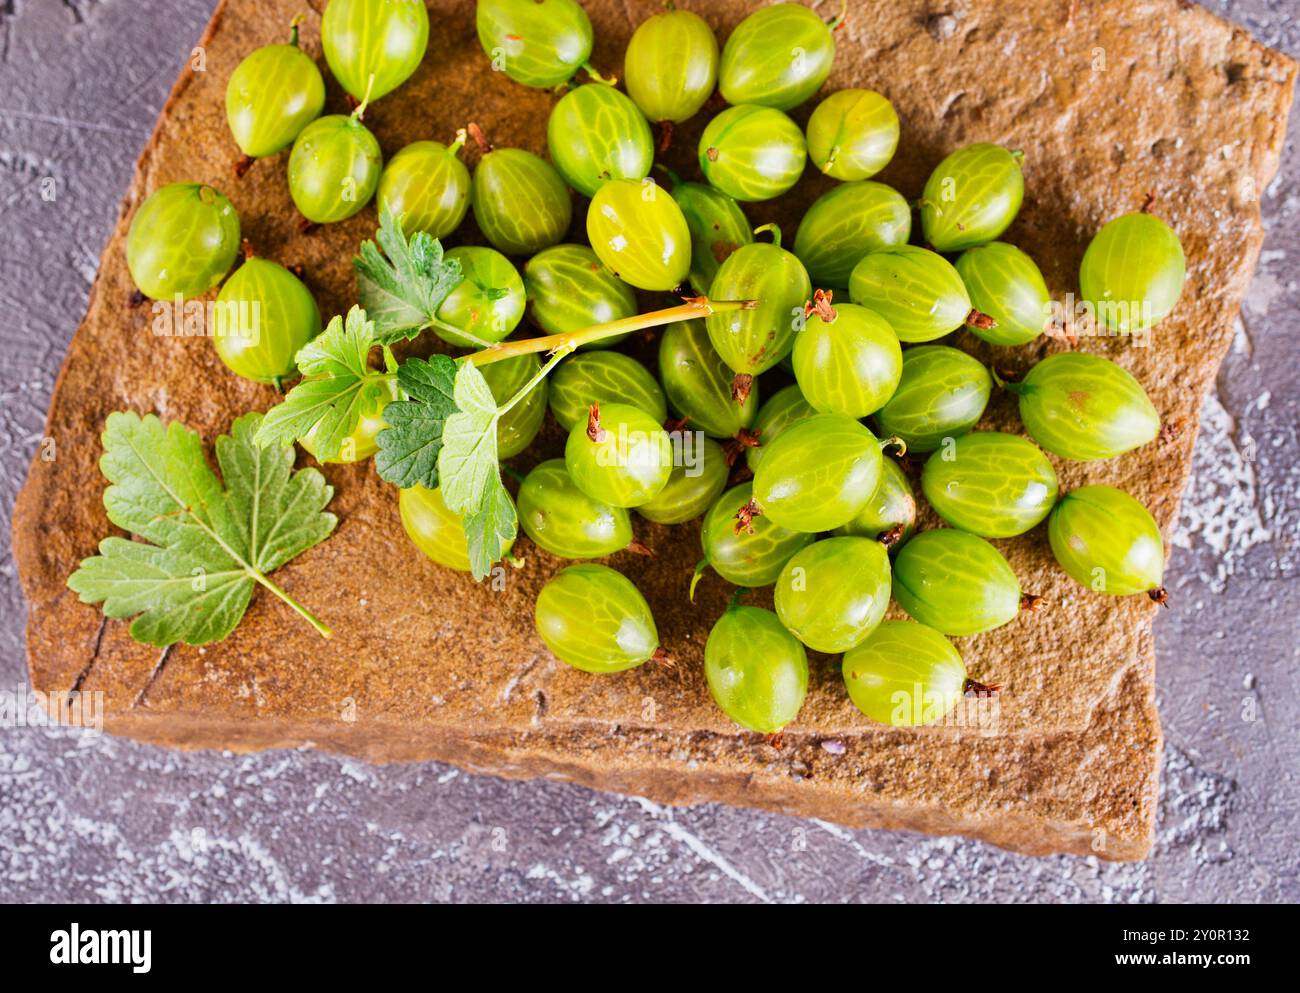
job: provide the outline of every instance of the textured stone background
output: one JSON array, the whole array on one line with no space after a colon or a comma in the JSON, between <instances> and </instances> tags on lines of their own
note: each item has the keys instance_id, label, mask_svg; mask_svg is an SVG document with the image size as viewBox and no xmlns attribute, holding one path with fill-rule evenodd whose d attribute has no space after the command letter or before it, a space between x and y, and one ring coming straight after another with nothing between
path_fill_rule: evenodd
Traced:
<instances>
[{"instance_id":1,"label":"textured stone background","mask_svg":"<svg viewBox=\"0 0 1300 993\"><path fill-rule=\"evenodd\" d=\"M74 729L0 728L0 900L342 901L346 900L1087 901L1300 901L1295 839L1300 836L1300 591L1295 582L1300 553L1300 390L1293 314L1300 308L1300 163L1291 152L1300 123L1294 119L1282 172L1263 197L1269 236L1232 350L1206 403L1196 462L1168 575L1174 605L1156 623L1159 701L1167 741L1157 848L1143 865L1110 865L1091 859L1018 857L972 841L865 831L716 806L681 811L556 783L506 783L431 764L380 768L304 751L242 756L175 753ZM90 285L135 159L172 84L209 15L213 0L0 0L0 516L0 692L25 692L24 608L9 550L9 512L40 438L48 399L68 341L84 312ZM1273 47L1300 56L1300 0L1223 0L1207 4Z\"/></svg>"}]
</instances>

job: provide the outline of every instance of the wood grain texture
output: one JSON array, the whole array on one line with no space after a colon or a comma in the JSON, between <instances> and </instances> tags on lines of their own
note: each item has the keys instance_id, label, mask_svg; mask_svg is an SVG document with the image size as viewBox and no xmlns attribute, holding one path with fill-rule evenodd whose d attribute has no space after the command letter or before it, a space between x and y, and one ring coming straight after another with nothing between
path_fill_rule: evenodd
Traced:
<instances>
[{"instance_id":1,"label":"wood grain texture","mask_svg":"<svg viewBox=\"0 0 1300 993\"><path fill-rule=\"evenodd\" d=\"M1151 604L1090 597L1054 569L1043 530L1000 544L1028 589L1047 595L1054 609L959 643L974 676L1006 686L996 735L938 728L899 733L872 727L846 701L834 663L816 661L809 701L779 752L731 727L709 700L699 665L704 638L728 591L712 579L694 607L683 596L697 550L693 526L643 531L661 558L613 557L646 592L679 666L593 680L551 660L531 630L532 597L560 563L526 546L527 565L497 594L425 562L401 534L393 492L367 466L328 469L342 526L331 540L292 563L277 578L340 633L326 644L275 602L258 594L243 625L222 645L173 649L163 662L66 590L66 576L104 533L98 435L108 411L129 408L183 420L211 439L241 410L268 407L274 395L228 374L204 340L153 337L147 308L131 309L121 240L136 204L161 183L184 179L213 182L230 195L261 255L303 264L326 313L343 311L354 297L349 256L374 227L374 209L308 238L296 232L279 155L235 183L221 102L227 75L249 49L280 38L294 5L233 0L219 8L203 41L208 70L181 77L144 155L54 398L46 433L60 446L57 462L36 461L15 514L15 547L30 607L29 655L35 688L103 690L110 730L185 747L269 747L311 743L380 761L436 757L500 775L551 775L682 803L714 798L848 822L972 834L1024 851L1073 850L1134 859L1150 845L1159 734L1152 704ZM1110 481L1135 493L1167 528L1186 479L1199 401L1217 368L1261 243L1257 196L1276 169L1295 65L1199 8L1164 2L1081 5L1071 24L1062 10L984 2L933 18L918 4L862 7L848 22L828 90L852 84L878 88L896 102L904 124L899 156L880 178L915 197L931 167L953 146L981 139L1025 149L1027 204L1007 237L1036 257L1057 297L1071 290L1087 238L1109 216L1138 207L1149 188L1185 243L1189 268L1184 300L1143 349L1112 340L1086 340L1081 347L1110 355L1140 378L1173 431L1160 442L1107 464L1058 464L1064 486ZM480 121L497 143L544 151L544 120L554 95L526 90L491 72L474 36L470 3L434 4L429 55L414 79L367 114L388 156L416 137L447 137L468 118ZM596 65L613 71L630 30L655 4L588 4L597 26ZM750 206L755 223L776 219L791 233L803 208L829 184L816 177L773 210ZM669 162L687 176L701 120L680 129ZM1046 349L994 350L963 339L975 353L1023 368ZM749 5L726 2L704 12L722 34ZM1015 429L1014 405L1001 397L982 426ZM317 23L307 25L307 46L318 52ZM839 756L820 747L827 738L845 744ZM481 241L469 224L455 242Z\"/></svg>"}]
</instances>

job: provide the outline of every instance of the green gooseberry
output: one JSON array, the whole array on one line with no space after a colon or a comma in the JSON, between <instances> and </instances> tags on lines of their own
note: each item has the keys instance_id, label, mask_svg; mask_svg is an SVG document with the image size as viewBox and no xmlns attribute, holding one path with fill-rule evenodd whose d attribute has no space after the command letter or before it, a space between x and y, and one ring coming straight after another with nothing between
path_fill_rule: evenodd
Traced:
<instances>
[{"instance_id":1,"label":"green gooseberry","mask_svg":"<svg viewBox=\"0 0 1300 993\"><path fill-rule=\"evenodd\" d=\"M728 489L714 503L706 515L701 528L701 541L704 557L697 569L691 592L706 567L712 567L724 581L738 586L754 588L774 584L785 564L793 554L813 541L814 535L782 527L765 516L753 517L746 526L737 527L737 513L752 502L754 484L747 482Z\"/></svg>"},{"instance_id":2,"label":"green gooseberry","mask_svg":"<svg viewBox=\"0 0 1300 993\"><path fill-rule=\"evenodd\" d=\"M472 570L468 552L468 543L464 528L463 517L447 508L439 489L429 489L417 484L399 491L399 513L405 531L410 539L423 554L434 562L455 570L468 573ZM510 550L512 542L504 542L497 558L504 558Z\"/></svg>"},{"instance_id":3,"label":"green gooseberry","mask_svg":"<svg viewBox=\"0 0 1300 993\"><path fill-rule=\"evenodd\" d=\"M836 54L833 30L843 21L843 14L828 23L807 7L797 3L779 3L758 9L741 21L729 36L722 53L718 77L722 96L731 104L754 103L785 110L798 106L817 92L829 75Z\"/></svg>"},{"instance_id":4,"label":"green gooseberry","mask_svg":"<svg viewBox=\"0 0 1300 993\"><path fill-rule=\"evenodd\" d=\"M1107 485L1082 486L1066 494L1052 511L1048 529L1050 544L1056 560L1072 579L1093 591L1109 595L1124 596L1145 592L1156 602L1164 603L1167 595L1162 585L1165 558L1163 543L1159 528L1148 510L1128 493Z\"/></svg>"},{"instance_id":5,"label":"green gooseberry","mask_svg":"<svg viewBox=\"0 0 1300 993\"><path fill-rule=\"evenodd\" d=\"M903 355L897 338L887 322L871 310L852 304L833 306L825 297L807 319L804 329L796 336L793 354L795 374L800 390L809 403L820 412L841 414L853 418L865 417L884 406L898 386L903 367Z\"/></svg>"},{"instance_id":6,"label":"green gooseberry","mask_svg":"<svg viewBox=\"0 0 1300 993\"><path fill-rule=\"evenodd\" d=\"M568 231L572 217L572 203L568 188L552 165L533 153L517 148L498 148L482 156L472 176L471 197L476 221L488 241L506 255L529 255L560 242Z\"/></svg>"},{"instance_id":7,"label":"green gooseberry","mask_svg":"<svg viewBox=\"0 0 1300 993\"><path fill-rule=\"evenodd\" d=\"M221 361L237 375L262 383L275 383L295 370L297 352L321 331L321 315L313 296L301 280L286 268L268 260L253 257L246 260L223 285L214 310L213 345Z\"/></svg>"},{"instance_id":8,"label":"green gooseberry","mask_svg":"<svg viewBox=\"0 0 1300 993\"><path fill-rule=\"evenodd\" d=\"M716 301L756 300L754 309L730 311L707 316L706 324L712 344L727 365L737 374L755 376L777 365L792 350L796 321L802 321L804 304L811 298L812 288L805 268L794 255L780 247L780 231L772 224L757 229L773 231L773 243L757 242L737 248L720 266L707 296Z\"/></svg>"},{"instance_id":9,"label":"green gooseberry","mask_svg":"<svg viewBox=\"0 0 1300 993\"><path fill-rule=\"evenodd\" d=\"M582 68L590 69L588 62L593 43L593 32L589 18L582 6L574 0L477 0L476 29L482 48L491 60L493 69L504 72L514 81L533 88L550 89L567 82Z\"/></svg>"},{"instance_id":10,"label":"green gooseberry","mask_svg":"<svg viewBox=\"0 0 1300 993\"><path fill-rule=\"evenodd\" d=\"M834 530L834 534L864 537L879 540L886 545L891 553L896 552L912 535L916 526L917 505L911 484L897 462L885 457L880 481L861 511L849 522Z\"/></svg>"},{"instance_id":11,"label":"green gooseberry","mask_svg":"<svg viewBox=\"0 0 1300 993\"><path fill-rule=\"evenodd\" d=\"M1059 491L1057 475L1048 459L1031 441L1009 434L984 431L949 439L926 461L922 473L922 491L933 508L947 524L986 538L1004 538L1022 534L1042 521L1051 512Z\"/></svg>"},{"instance_id":12,"label":"green gooseberry","mask_svg":"<svg viewBox=\"0 0 1300 993\"><path fill-rule=\"evenodd\" d=\"M523 275L531 321L548 334L561 334L630 317L637 313L637 302L633 290L605 266L593 250L584 245L560 244L539 252L525 264ZM626 338L626 334L611 336L583 346L585 350L606 348Z\"/></svg>"},{"instance_id":13,"label":"green gooseberry","mask_svg":"<svg viewBox=\"0 0 1300 993\"><path fill-rule=\"evenodd\" d=\"M383 164L380 147L374 135L360 120L365 107L363 102L352 115L330 115L319 118L305 127L294 142L288 165L288 185L291 196L300 213L310 222L320 224L338 222L354 215L367 205L378 187Z\"/></svg>"},{"instance_id":14,"label":"green gooseberry","mask_svg":"<svg viewBox=\"0 0 1300 993\"><path fill-rule=\"evenodd\" d=\"M213 187L195 183L172 183L155 190L138 208L129 228L126 245L127 265L136 287L147 297L157 300L171 300L175 295L194 296L205 293L217 285L230 270L240 249L241 233L239 218L229 200Z\"/></svg>"},{"instance_id":15,"label":"green gooseberry","mask_svg":"<svg viewBox=\"0 0 1300 993\"><path fill-rule=\"evenodd\" d=\"M428 47L429 19L424 0L331 0L322 18L321 31L322 48L333 75L350 95L358 101L377 100L405 82L419 66Z\"/></svg>"},{"instance_id":16,"label":"green gooseberry","mask_svg":"<svg viewBox=\"0 0 1300 993\"><path fill-rule=\"evenodd\" d=\"M290 43L269 45L256 49L242 60L231 75L226 88L225 102L227 121L233 136L242 153L249 158L260 158L275 154L291 145L305 126L320 115L325 101L325 90L322 76L314 60L298 47L298 27L296 18L293 24Z\"/></svg>"},{"instance_id":17,"label":"green gooseberry","mask_svg":"<svg viewBox=\"0 0 1300 993\"><path fill-rule=\"evenodd\" d=\"M973 635L1002 626L1015 618L1021 609L1021 589L1017 577L1001 553L987 541L973 534L949 528L921 532L904 544L897 554L893 571L893 596L904 610L916 620L950 636Z\"/></svg>"},{"instance_id":18,"label":"green gooseberry","mask_svg":"<svg viewBox=\"0 0 1300 993\"><path fill-rule=\"evenodd\" d=\"M479 246L461 246L447 251L444 259L460 263L463 279L439 306L433 328L440 338L456 347L481 348L505 339L518 325L523 316L526 300L524 283L514 265L503 255L493 249Z\"/></svg>"},{"instance_id":19,"label":"green gooseberry","mask_svg":"<svg viewBox=\"0 0 1300 993\"><path fill-rule=\"evenodd\" d=\"M797 552L785 565L775 585L774 600L776 613L786 628L808 648L828 654L843 653L863 641L883 619L890 600L890 563L887 551L881 543L867 538L845 536L820 540Z\"/></svg>"},{"instance_id":20,"label":"green gooseberry","mask_svg":"<svg viewBox=\"0 0 1300 993\"><path fill-rule=\"evenodd\" d=\"M784 628L775 614L763 608L732 604L713 626L705 646L705 674L712 696L725 715L744 728L766 734L774 734L795 718L803 705L808 683L807 656L801 644Z\"/></svg>"},{"instance_id":21,"label":"green gooseberry","mask_svg":"<svg viewBox=\"0 0 1300 993\"><path fill-rule=\"evenodd\" d=\"M657 630L651 611L643 596L633 583L617 571L599 564L579 564L562 569L543 587L536 600L535 621L538 632L547 647L558 659L575 668L589 673L613 673L633 668L661 655Z\"/></svg>"},{"instance_id":22,"label":"green gooseberry","mask_svg":"<svg viewBox=\"0 0 1300 993\"><path fill-rule=\"evenodd\" d=\"M1021 167L1022 153L987 143L977 143L958 149L945 158L930 176L924 188L921 203L921 222L926 241L940 252L954 252L995 240L1011 225L1023 202L1024 182Z\"/></svg>"},{"instance_id":23,"label":"green gooseberry","mask_svg":"<svg viewBox=\"0 0 1300 993\"><path fill-rule=\"evenodd\" d=\"M674 9L670 7L642 21L630 39L624 57L624 75L628 94L648 120L654 122L680 123L694 116L712 94L716 84L719 53L717 41L712 30L704 19L690 11Z\"/></svg>"},{"instance_id":24,"label":"green gooseberry","mask_svg":"<svg viewBox=\"0 0 1300 993\"><path fill-rule=\"evenodd\" d=\"M588 238L595 253L605 265L627 283L640 289L654 291L672 290L684 282L690 270L691 254L691 235L682 212L670 194L651 180L610 179L597 190L588 208L586 223Z\"/></svg>"},{"instance_id":25,"label":"green gooseberry","mask_svg":"<svg viewBox=\"0 0 1300 993\"><path fill-rule=\"evenodd\" d=\"M649 501L636 508L637 513L647 519L660 524L678 524L698 518L713 505L725 487L730 473L726 455L718 443L699 432L684 432L682 436L683 458L673 469L668 481L660 492Z\"/></svg>"},{"instance_id":26,"label":"green gooseberry","mask_svg":"<svg viewBox=\"0 0 1300 993\"><path fill-rule=\"evenodd\" d=\"M806 148L803 133L793 121L780 110L754 104L744 104L728 108L714 117L706 127L699 141L698 154L700 169L710 184L738 201L761 201L773 199L789 191L800 180L806 161Z\"/></svg>"},{"instance_id":27,"label":"green gooseberry","mask_svg":"<svg viewBox=\"0 0 1300 993\"><path fill-rule=\"evenodd\" d=\"M1160 417L1140 383L1122 367L1104 357L1078 352L1052 354L1034 366L1021 382L1003 384L1019 398L1020 417L1031 437L1045 450L1062 457L1080 460L1113 458L1155 440L1160 430Z\"/></svg>"},{"instance_id":28,"label":"green gooseberry","mask_svg":"<svg viewBox=\"0 0 1300 993\"><path fill-rule=\"evenodd\" d=\"M960 436L970 431L982 417L992 391L992 378L982 363L959 349L940 345L912 347L903 353L901 375L896 389L889 401L877 412L876 418L881 434L900 437L911 451L921 453L934 451L947 438Z\"/></svg>"},{"instance_id":29,"label":"green gooseberry","mask_svg":"<svg viewBox=\"0 0 1300 993\"><path fill-rule=\"evenodd\" d=\"M810 533L828 531L849 523L861 510L879 483L883 462L879 442L867 427L846 415L820 413L792 424L770 444L753 477L754 513L761 513L783 527Z\"/></svg>"},{"instance_id":30,"label":"green gooseberry","mask_svg":"<svg viewBox=\"0 0 1300 993\"><path fill-rule=\"evenodd\" d=\"M862 713L875 722L893 727L916 727L940 722L956 707L968 689L987 689L969 679L964 662L955 647L938 631L913 621L884 621L860 644L845 654L842 661L842 675L851 700Z\"/></svg>"},{"instance_id":31,"label":"green gooseberry","mask_svg":"<svg viewBox=\"0 0 1300 993\"><path fill-rule=\"evenodd\" d=\"M547 126L547 139L551 160L563 178L583 195L590 197L609 179L641 180L647 176L653 163L654 147L649 127L644 117L632 100L612 86L602 83L592 83L571 89L552 109Z\"/></svg>"},{"instance_id":32,"label":"green gooseberry","mask_svg":"<svg viewBox=\"0 0 1300 993\"><path fill-rule=\"evenodd\" d=\"M926 249L909 245L898 245L872 251L858 262L850 274L849 288L852 301L873 310L888 322L900 340L906 342L924 342L943 337L973 318L970 297L955 268L943 257Z\"/></svg>"},{"instance_id":33,"label":"green gooseberry","mask_svg":"<svg viewBox=\"0 0 1300 993\"><path fill-rule=\"evenodd\" d=\"M644 365L632 357L619 352L604 350L578 353L562 361L550 376L549 402L551 411L559 425L567 432L580 423L586 423L591 404L625 403L645 412L659 424L667 419L666 399L660 386Z\"/></svg>"},{"instance_id":34,"label":"green gooseberry","mask_svg":"<svg viewBox=\"0 0 1300 993\"><path fill-rule=\"evenodd\" d=\"M893 188L872 180L838 184L816 200L809 208L796 231L793 251L806 268L813 283L820 288L847 288L855 266L869 252L906 244L911 232L911 209L906 200Z\"/></svg>"},{"instance_id":35,"label":"green gooseberry","mask_svg":"<svg viewBox=\"0 0 1300 993\"><path fill-rule=\"evenodd\" d=\"M533 386L523 398L497 420L497 453L499 459L507 459L524 451L533 441L540 430L547 408L547 382L543 378ZM489 387L498 406L504 405L519 393L541 370L540 360L536 354L525 354L482 365L478 368Z\"/></svg>"},{"instance_id":36,"label":"green gooseberry","mask_svg":"<svg viewBox=\"0 0 1300 993\"><path fill-rule=\"evenodd\" d=\"M1080 284L1082 299L1098 326L1122 334L1136 333L1155 326L1172 312L1181 294L1186 273L1184 252L1177 234L1163 221L1149 213L1130 213L1109 221L1091 241L1080 265Z\"/></svg>"},{"instance_id":37,"label":"green gooseberry","mask_svg":"<svg viewBox=\"0 0 1300 993\"><path fill-rule=\"evenodd\" d=\"M440 240L457 231L468 209L471 185L470 173L458 156L467 135L462 129L450 146L428 140L414 142L401 149L385 166L377 190L377 207L381 216L388 211L398 218L406 235L421 231Z\"/></svg>"},{"instance_id":38,"label":"green gooseberry","mask_svg":"<svg viewBox=\"0 0 1300 993\"><path fill-rule=\"evenodd\" d=\"M565 450L566 467L575 484L590 497L618 507L636 507L653 499L666 485L674 464L674 454L670 439L659 423L642 411L624 404L614 403L603 406L592 404L588 422L575 425L569 434Z\"/></svg>"},{"instance_id":39,"label":"green gooseberry","mask_svg":"<svg viewBox=\"0 0 1300 993\"><path fill-rule=\"evenodd\" d=\"M667 325L661 337L658 356L660 377L671 408L691 426L714 438L733 438L752 423L759 407L759 392L757 382L739 393L733 386L734 376L712 346L703 320L695 319Z\"/></svg>"},{"instance_id":40,"label":"green gooseberry","mask_svg":"<svg viewBox=\"0 0 1300 993\"><path fill-rule=\"evenodd\" d=\"M575 559L601 558L630 547L634 537L629 513L626 509L609 505L589 497L571 481L563 459L551 459L541 463L529 472L520 486L517 501L520 525L529 538L542 549L562 558Z\"/></svg>"},{"instance_id":41,"label":"green gooseberry","mask_svg":"<svg viewBox=\"0 0 1300 993\"><path fill-rule=\"evenodd\" d=\"M1020 345L1032 341L1045 331L1051 316L1051 300L1045 281L1038 267L1028 255L1014 246L1003 242L992 242L967 249L957 260L956 268L969 293L973 307L993 320L992 326L979 321L968 324L969 331L984 341L997 345Z\"/></svg>"},{"instance_id":42,"label":"green gooseberry","mask_svg":"<svg viewBox=\"0 0 1300 993\"><path fill-rule=\"evenodd\" d=\"M841 181L858 181L868 179L886 166L893 157L899 141L900 123L892 103L879 93L864 89L845 89L833 93L820 103L809 118L806 134L809 157L815 166L828 176Z\"/></svg>"}]
</instances>

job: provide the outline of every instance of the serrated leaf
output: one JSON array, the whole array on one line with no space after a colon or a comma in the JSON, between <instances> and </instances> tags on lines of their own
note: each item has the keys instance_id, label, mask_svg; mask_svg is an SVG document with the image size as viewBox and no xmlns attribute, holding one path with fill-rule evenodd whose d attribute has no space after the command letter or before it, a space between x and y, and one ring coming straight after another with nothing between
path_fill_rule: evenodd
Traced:
<instances>
[{"instance_id":1,"label":"serrated leaf","mask_svg":"<svg viewBox=\"0 0 1300 993\"><path fill-rule=\"evenodd\" d=\"M472 570L476 579L483 579L504 551L503 539L513 540L517 529L517 515L514 505L501 481L497 450L497 432L498 408L487 382L475 365L464 361L457 370L453 394L457 411L447 418L443 431L443 445L438 461L441 494L449 510L462 515Z\"/></svg>"},{"instance_id":2,"label":"serrated leaf","mask_svg":"<svg viewBox=\"0 0 1300 993\"><path fill-rule=\"evenodd\" d=\"M386 208L381 212L381 222L374 241L365 241L353 261L357 276L359 301L376 325L376 339L381 345L412 338L436 320L437 310L445 299L464 279L459 261L446 259L440 242L421 231L406 239L399 218Z\"/></svg>"},{"instance_id":3,"label":"serrated leaf","mask_svg":"<svg viewBox=\"0 0 1300 993\"><path fill-rule=\"evenodd\" d=\"M376 436L379 450L375 457L377 471L384 480L403 488L419 484L431 489L439 485L438 461L443 442L445 422L457 409L454 399L455 362L445 355L434 355L429 360L409 359L398 370L398 384L411 399L391 402L385 407L383 415L387 427Z\"/></svg>"},{"instance_id":4,"label":"serrated leaf","mask_svg":"<svg viewBox=\"0 0 1300 993\"><path fill-rule=\"evenodd\" d=\"M487 381L473 363L465 362L458 369L454 386L454 401L458 411L447 419L443 432L443 447L439 457L439 471L443 500L453 512L468 515L474 513L484 501L490 477L499 476L496 429L498 414L497 405Z\"/></svg>"},{"instance_id":5,"label":"serrated leaf","mask_svg":"<svg viewBox=\"0 0 1300 993\"><path fill-rule=\"evenodd\" d=\"M373 399L374 386L388 375L369 368L367 355L376 343L374 324L363 309L353 306L345 319L336 316L319 336L298 352L298 369L306 378L291 390L282 402L268 411L255 440L260 446L289 445L316 429L312 441L316 456L321 462L338 458L344 441L355 429L362 414Z\"/></svg>"},{"instance_id":6,"label":"serrated leaf","mask_svg":"<svg viewBox=\"0 0 1300 993\"><path fill-rule=\"evenodd\" d=\"M490 480L482 502L477 510L465 517L463 525L467 540L471 570L476 580L481 580L490 574L493 566L513 543L517 533L517 512L512 499L502 483L499 474Z\"/></svg>"},{"instance_id":7,"label":"serrated leaf","mask_svg":"<svg viewBox=\"0 0 1300 993\"><path fill-rule=\"evenodd\" d=\"M198 435L177 421L165 426L156 416L120 412L109 415L104 432L101 469L110 484L103 499L110 522L146 540L142 543L109 536L100 543L98 555L84 560L67 582L84 603L102 603L105 615L114 618L136 617L130 632L137 640L161 647L180 641L197 645L226 637L242 619L256 584L266 585L325 634L329 631L265 578L268 574L329 535L338 520L325 510L333 491L316 469L293 470L293 450L285 446L263 447L254 440L264 420L260 413L247 414L232 423L231 435L218 437L215 448L221 479L209 467Z\"/></svg>"}]
</instances>

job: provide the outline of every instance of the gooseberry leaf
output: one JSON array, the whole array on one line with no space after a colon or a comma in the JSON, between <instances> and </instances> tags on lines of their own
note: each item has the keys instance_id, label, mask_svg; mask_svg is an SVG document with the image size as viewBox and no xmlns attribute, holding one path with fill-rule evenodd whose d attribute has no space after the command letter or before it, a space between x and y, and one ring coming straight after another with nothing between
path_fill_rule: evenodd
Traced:
<instances>
[{"instance_id":1,"label":"gooseberry leaf","mask_svg":"<svg viewBox=\"0 0 1300 993\"><path fill-rule=\"evenodd\" d=\"M471 571L476 579L481 580L490 574L493 566L500 560L504 549L508 549L517 536L517 515L515 506L498 473L489 478L482 502L475 511L464 518L463 527L466 534Z\"/></svg>"},{"instance_id":2,"label":"gooseberry leaf","mask_svg":"<svg viewBox=\"0 0 1300 993\"><path fill-rule=\"evenodd\" d=\"M424 232L417 232L407 239L397 216L386 208L381 211L381 223L374 240L364 242L353 262L358 282L358 299L376 325L376 341L383 345L413 338L436 320L436 314L443 301L464 279L459 261L446 259L440 242Z\"/></svg>"},{"instance_id":3,"label":"gooseberry leaf","mask_svg":"<svg viewBox=\"0 0 1300 993\"><path fill-rule=\"evenodd\" d=\"M412 358L403 363L398 370L398 384L410 399L390 402L384 409L383 418L388 426L377 435L379 450L375 456L376 468L381 478L401 488L420 484L431 490L439 485L438 460L442 449L445 421L458 410L454 400L455 362L446 355L434 355L427 360Z\"/></svg>"},{"instance_id":4,"label":"gooseberry leaf","mask_svg":"<svg viewBox=\"0 0 1300 993\"><path fill-rule=\"evenodd\" d=\"M193 645L224 639L242 619L257 583L267 587L327 636L330 630L265 576L332 533L338 518L324 510L334 493L319 471L309 468L293 472L293 449L282 446L263 447L254 441L264 416L253 412L234 420L230 435L221 435L214 446L221 479L210 469L198 434L177 421L166 425L156 416L117 411L109 415L103 434L102 472L110 483L103 498L109 521L145 541L109 537L100 542L98 555L85 559L66 582L84 603L102 603L105 616L112 618L136 617L129 631L136 640L162 648L180 641Z\"/></svg>"},{"instance_id":5,"label":"gooseberry leaf","mask_svg":"<svg viewBox=\"0 0 1300 993\"><path fill-rule=\"evenodd\" d=\"M374 386L389 375L370 368L367 355L376 343L374 324L363 309L353 306L345 320L337 315L322 333L298 352L296 365L305 378L289 392L283 401L267 412L256 435L256 441L260 446L289 445L316 429L312 439L316 457L322 461L338 458L344 441L355 429L364 410L373 400Z\"/></svg>"},{"instance_id":6,"label":"gooseberry leaf","mask_svg":"<svg viewBox=\"0 0 1300 993\"><path fill-rule=\"evenodd\" d=\"M457 410L447 418L442 435L442 449L437 460L442 498L450 510L463 516L472 570L476 580L486 577L506 546L517 534L517 517L515 508L500 478L496 428L500 413L487 381L473 363L463 361L455 374L453 398Z\"/></svg>"}]
</instances>

